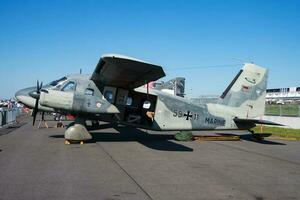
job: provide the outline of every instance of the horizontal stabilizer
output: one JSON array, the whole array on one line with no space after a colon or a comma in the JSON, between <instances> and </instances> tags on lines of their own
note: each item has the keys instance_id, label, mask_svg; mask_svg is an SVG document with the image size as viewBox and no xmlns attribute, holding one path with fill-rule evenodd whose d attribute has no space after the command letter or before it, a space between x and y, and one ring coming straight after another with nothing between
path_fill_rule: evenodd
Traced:
<instances>
[{"instance_id":1,"label":"horizontal stabilizer","mask_svg":"<svg viewBox=\"0 0 300 200\"><path fill-rule=\"evenodd\" d=\"M285 126L282 124L280 124L273 122L265 120L255 119L247 119L235 118L234 121L238 127L242 127L247 129L250 128L254 127L257 124L269 125L278 126Z\"/></svg>"}]
</instances>

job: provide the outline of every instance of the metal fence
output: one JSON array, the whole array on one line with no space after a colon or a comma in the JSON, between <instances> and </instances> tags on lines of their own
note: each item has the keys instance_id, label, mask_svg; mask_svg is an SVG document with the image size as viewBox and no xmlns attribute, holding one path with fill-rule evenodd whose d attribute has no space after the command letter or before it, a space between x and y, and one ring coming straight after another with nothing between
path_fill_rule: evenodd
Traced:
<instances>
[{"instance_id":1,"label":"metal fence","mask_svg":"<svg viewBox=\"0 0 300 200\"><path fill-rule=\"evenodd\" d=\"M8 124L10 124L16 122L17 115L18 117L21 113L22 112L21 109L17 108L9 109L3 108L5 109L0 110L0 128L5 125Z\"/></svg>"},{"instance_id":2,"label":"metal fence","mask_svg":"<svg viewBox=\"0 0 300 200\"><path fill-rule=\"evenodd\" d=\"M300 117L300 105L294 104L275 105L272 105L266 104L265 111L265 115L280 116L287 116L296 117Z\"/></svg>"}]
</instances>

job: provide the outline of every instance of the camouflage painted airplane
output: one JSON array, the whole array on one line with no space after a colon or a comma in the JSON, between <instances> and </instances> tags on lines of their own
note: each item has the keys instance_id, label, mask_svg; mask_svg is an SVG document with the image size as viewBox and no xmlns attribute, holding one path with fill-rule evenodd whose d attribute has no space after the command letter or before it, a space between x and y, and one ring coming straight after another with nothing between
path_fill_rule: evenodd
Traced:
<instances>
[{"instance_id":1,"label":"camouflage painted airplane","mask_svg":"<svg viewBox=\"0 0 300 200\"><path fill-rule=\"evenodd\" d=\"M42 111L55 112L64 114L69 113L76 117L74 122L65 130L65 137L66 143L73 141L83 141L91 139L92 137L86 128L86 120L101 121L133 126L141 128L160 131L167 130L230 130L237 129L248 130L258 124L279 125L268 121L253 119L264 114L266 89L268 73L266 69L253 64L246 63L221 96L219 103L209 103L201 105L197 105L192 103L186 98L168 94L158 90L143 86L148 83L159 79L165 76L162 67L129 57L113 54L111 55L103 55L100 60L91 76L78 74L78 75L67 76L43 86L37 82L37 87L26 88L17 92L15 96L19 101L28 106L34 108L33 113L33 126L35 121L38 110Z\"/></svg>"}]
</instances>

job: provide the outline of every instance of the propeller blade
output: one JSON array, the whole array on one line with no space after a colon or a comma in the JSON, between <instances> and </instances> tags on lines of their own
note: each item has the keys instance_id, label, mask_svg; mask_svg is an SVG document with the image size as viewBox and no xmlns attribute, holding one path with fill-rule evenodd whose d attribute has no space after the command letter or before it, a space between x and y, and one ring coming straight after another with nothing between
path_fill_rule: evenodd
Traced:
<instances>
[{"instance_id":1,"label":"propeller blade","mask_svg":"<svg viewBox=\"0 0 300 200\"><path fill-rule=\"evenodd\" d=\"M35 95L36 99L35 104L32 115L33 117L33 126L34 126L36 119L36 118L38 111L39 99L40 95L40 91L42 87L43 83L44 82L39 83L38 79L37 81L37 89L36 91L37 95Z\"/></svg>"},{"instance_id":2,"label":"propeller blade","mask_svg":"<svg viewBox=\"0 0 300 200\"><path fill-rule=\"evenodd\" d=\"M34 125L36 120L36 116L38 112L38 101L40 100L36 99L35 106L33 110L32 117L33 115L33 127Z\"/></svg>"},{"instance_id":3,"label":"propeller blade","mask_svg":"<svg viewBox=\"0 0 300 200\"><path fill-rule=\"evenodd\" d=\"M43 82L41 82L39 90L41 90L43 85Z\"/></svg>"},{"instance_id":4,"label":"propeller blade","mask_svg":"<svg viewBox=\"0 0 300 200\"><path fill-rule=\"evenodd\" d=\"M39 93L39 81L37 79L37 93Z\"/></svg>"}]
</instances>

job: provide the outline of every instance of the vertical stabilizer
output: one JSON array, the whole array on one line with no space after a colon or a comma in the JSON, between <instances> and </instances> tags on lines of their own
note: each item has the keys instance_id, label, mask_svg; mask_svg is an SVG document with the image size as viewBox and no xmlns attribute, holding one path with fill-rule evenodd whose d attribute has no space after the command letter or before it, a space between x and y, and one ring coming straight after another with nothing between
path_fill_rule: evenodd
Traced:
<instances>
[{"instance_id":1,"label":"vertical stabilizer","mask_svg":"<svg viewBox=\"0 0 300 200\"><path fill-rule=\"evenodd\" d=\"M252 118L264 115L265 105L265 100L266 90L267 84L268 70L254 64L246 63L237 75L226 89L221 96L221 104L231 107L235 113L237 117L244 118Z\"/></svg>"}]
</instances>

